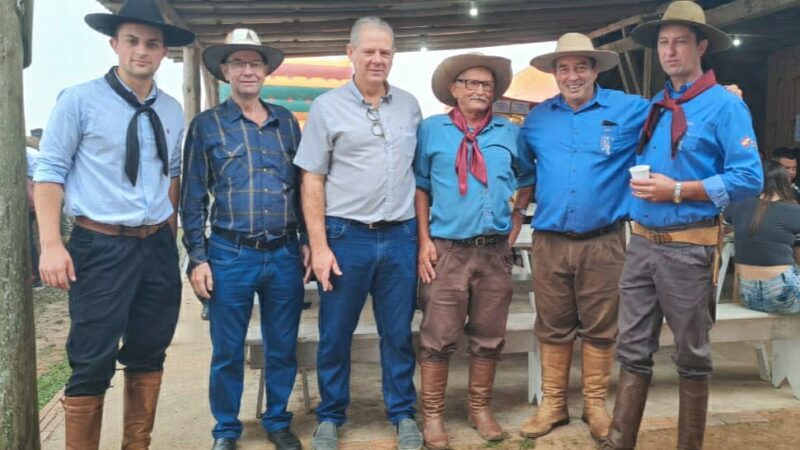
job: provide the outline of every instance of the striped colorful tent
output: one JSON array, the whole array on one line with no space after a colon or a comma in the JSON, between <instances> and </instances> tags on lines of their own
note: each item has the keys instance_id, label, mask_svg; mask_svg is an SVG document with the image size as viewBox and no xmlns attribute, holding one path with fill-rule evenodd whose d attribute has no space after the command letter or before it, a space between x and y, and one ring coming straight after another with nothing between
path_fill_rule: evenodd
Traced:
<instances>
[{"instance_id":1,"label":"striped colorful tent","mask_svg":"<svg viewBox=\"0 0 800 450\"><path fill-rule=\"evenodd\" d=\"M267 77L261 90L261 97L267 102L285 107L294 114L303 126L312 101L319 95L330 89L344 85L352 76L352 70L350 62L345 56L335 58L287 58L278 69ZM220 97L222 101L229 96L231 87L227 84L220 84Z\"/></svg>"}]
</instances>

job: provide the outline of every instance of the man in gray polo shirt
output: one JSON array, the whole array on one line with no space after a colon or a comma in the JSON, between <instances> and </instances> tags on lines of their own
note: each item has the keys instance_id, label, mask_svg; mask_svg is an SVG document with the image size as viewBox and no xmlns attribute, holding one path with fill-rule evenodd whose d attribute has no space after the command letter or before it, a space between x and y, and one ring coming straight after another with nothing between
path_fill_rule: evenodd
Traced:
<instances>
[{"instance_id":1,"label":"man in gray polo shirt","mask_svg":"<svg viewBox=\"0 0 800 450\"><path fill-rule=\"evenodd\" d=\"M386 83L394 52L393 31L387 23L377 18L360 18L353 26L347 52L354 68L354 79L346 85L319 96L312 105L294 163L302 169L302 204L310 241L312 265L320 289L319 334L317 369L321 401L316 410L319 424L312 440L312 447L319 450L337 449L338 427L344 423L349 402L350 346L367 294L372 295L374 315L380 337L383 395L388 418L397 428L399 449L417 449L422 447L422 436L414 421L416 396L413 381L415 359L410 326L416 298L417 227L414 210L415 179L412 172L417 128L422 116L414 96Z\"/></svg>"}]
</instances>

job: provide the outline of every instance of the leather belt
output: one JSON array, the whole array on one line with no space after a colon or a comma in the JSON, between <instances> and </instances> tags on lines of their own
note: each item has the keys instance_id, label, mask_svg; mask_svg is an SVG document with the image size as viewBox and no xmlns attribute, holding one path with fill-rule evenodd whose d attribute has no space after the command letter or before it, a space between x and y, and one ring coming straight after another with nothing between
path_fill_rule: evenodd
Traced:
<instances>
[{"instance_id":1,"label":"leather belt","mask_svg":"<svg viewBox=\"0 0 800 450\"><path fill-rule=\"evenodd\" d=\"M268 251L277 249L286 245L297 237L292 234L286 234L280 237L266 241L263 237L249 237L241 233L216 227L213 227L213 233L223 238L232 242L237 245L255 249Z\"/></svg>"},{"instance_id":2,"label":"leather belt","mask_svg":"<svg viewBox=\"0 0 800 450\"><path fill-rule=\"evenodd\" d=\"M679 243L686 243L705 246L718 246L720 237L718 226L692 228L661 232L650 229L634 221L632 229L633 234L643 237L656 244L662 244L674 242Z\"/></svg>"},{"instance_id":3,"label":"leather belt","mask_svg":"<svg viewBox=\"0 0 800 450\"><path fill-rule=\"evenodd\" d=\"M452 241L458 244L474 246L480 248L491 245L506 241L509 237L506 235L498 235L484 235L476 236L471 238L456 240Z\"/></svg>"},{"instance_id":4,"label":"leather belt","mask_svg":"<svg viewBox=\"0 0 800 450\"><path fill-rule=\"evenodd\" d=\"M543 230L545 232L554 234L571 239L580 240L590 239L604 235L621 228L624 222L619 221L610 225L586 232L582 233L549 231Z\"/></svg>"},{"instance_id":5,"label":"leather belt","mask_svg":"<svg viewBox=\"0 0 800 450\"><path fill-rule=\"evenodd\" d=\"M365 223L356 221L352 221L352 223L364 226L371 230L378 230L385 229L401 225L407 221L381 221L370 223Z\"/></svg>"},{"instance_id":6,"label":"leather belt","mask_svg":"<svg viewBox=\"0 0 800 450\"><path fill-rule=\"evenodd\" d=\"M102 223L91 219L85 216L76 216L74 222L75 224L85 229L109 236L114 236L135 237L141 239L146 238L154 234L167 224L167 220L157 224L132 227Z\"/></svg>"}]
</instances>

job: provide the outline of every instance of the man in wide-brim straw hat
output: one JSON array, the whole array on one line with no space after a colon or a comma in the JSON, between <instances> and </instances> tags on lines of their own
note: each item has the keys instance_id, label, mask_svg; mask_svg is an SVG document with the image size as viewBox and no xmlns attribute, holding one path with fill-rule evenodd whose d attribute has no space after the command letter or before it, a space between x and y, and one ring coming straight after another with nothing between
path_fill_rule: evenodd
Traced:
<instances>
[{"instance_id":1,"label":"man in wide-brim straw hat","mask_svg":"<svg viewBox=\"0 0 800 450\"><path fill-rule=\"evenodd\" d=\"M652 354L658 349L661 326L664 318L674 334L675 352L672 358L678 370L680 399L677 448L682 449L701 449L703 445L710 377L712 370L709 334L714 318L716 264L721 240L718 216L724 205L758 195L764 183L751 116L744 102L717 85L713 71L703 72L700 59L706 52L729 48L730 40L723 32L707 24L703 10L694 2L678 1L669 5L661 19L640 25L631 33L634 40L657 51L662 68L669 77L664 90L653 98L637 149L636 163L650 165L650 178L631 180L632 200L630 215L634 222L620 282L619 335L617 354L621 367L613 420L605 446L611 449L634 449L652 373Z\"/></svg>"},{"instance_id":2,"label":"man in wide-brim straw hat","mask_svg":"<svg viewBox=\"0 0 800 450\"><path fill-rule=\"evenodd\" d=\"M421 394L423 413L423 432L425 447L429 449L447 449L449 442L443 419L444 403L450 357L455 352L460 335L467 334L469 361L468 420L484 440L501 441L506 435L491 413L490 403L497 362L504 343L507 316L512 294L510 240L512 210L508 201L515 189L515 167L517 163L517 127L504 118L492 115L492 103L506 91L512 78L510 61L506 58L470 53L447 58L436 69L432 78L432 92L443 103L454 108L447 114L435 115L422 122L418 135L418 146L414 165L419 243L418 269L421 280L420 301L423 313L420 335ZM530 168L520 174L533 175Z\"/></svg>"},{"instance_id":3,"label":"man in wide-brim straw hat","mask_svg":"<svg viewBox=\"0 0 800 450\"><path fill-rule=\"evenodd\" d=\"M590 38L577 33L567 33L559 38L555 51L534 58L530 65L554 75L561 94L543 102L530 112L521 129L520 159L526 164L536 164L535 188L537 208L532 225L535 230L533 253L533 284L537 313L534 329L541 353L543 397L535 414L521 426L521 435L533 438L545 435L554 428L568 423L567 396L570 365L574 341L579 336L582 342L583 420L587 422L592 436L599 440L606 436L610 420L605 404L613 357L613 348L617 334L618 281L624 259L625 237L623 223L627 216L628 170L634 163L636 138L644 120L648 102L642 97L600 87L596 82L599 73L613 68L620 62L617 53L594 49ZM521 183L516 205L521 210L527 206L533 195L533 183ZM522 227L522 216L514 214L514 234Z\"/></svg>"},{"instance_id":4,"label":"man in wide-brim straw hat","mask_svg":"<svg viewBox=\"0 0 800 450\"><path fill-rule=\"evenodd\" d=\"M111 37L110 45L118 56L118 66L112 67L105 76L64 90L54 107L43 136L36 174L35 200L42 247L39 271L45 284L69 290L71 327L66 351L72 371L62 402L65 409L66 449L92 450L99 446L105 392L109 387L118 361L125 366L122 449L143 449L149 447L162 377L165 354L177 324L181 295L181 283L175 238L180 168L180 145L185 124L180 103L155 86L154 76L169 47L189 45L195 38L191 31L166 24L153 0L127 0L116 14L89 14L84 19L91 28ZM61 241L59 224L63 197L65 213L76 218L67 249Z\"/></svg>"},{"instance_id":5,"label":"man in wide-brim straw hat","mask_svg":"<svg viewBox=\"0 0 800 450\"><path fill-rule=\"evenodd\" d=\"M283 60L283 52L276 48L263 45L254 30L239 28L228 33L224 44L208 46L201 55L205 66L217 79L230 84L230 97L221 104L198 115L191 123L185 145L182 186L181 215L184 231L183 241L190 259L189 274L195 294L208 300L212 352L209 386L210 407L216 423L212 431L214 450L233 450L244 429L239 419L244 369L244 342L256 293L258 293L264 351L267 408L260 420L268 438L278 450L300 450L301 443L291 430L292 413L286 409L297 372L296 342L304 294L304 265L308 264L308 248L299 244L299 233L306 233L299 204L300 172L291 162L300 142L300 128L297 120L288 109L262 101L259 95L266 76L278 68ZM210 219L211 235L207 239L205 232L211 196L215 199Z\"/></svg>"}]
</instances>

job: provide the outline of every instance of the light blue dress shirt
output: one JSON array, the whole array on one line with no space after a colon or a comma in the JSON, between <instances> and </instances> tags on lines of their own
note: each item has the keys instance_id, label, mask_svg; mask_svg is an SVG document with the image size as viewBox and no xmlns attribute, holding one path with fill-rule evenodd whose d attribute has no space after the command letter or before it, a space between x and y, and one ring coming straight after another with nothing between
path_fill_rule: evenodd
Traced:
<instances>
[{"instance_id":1,"label":"light blue dress shirt","mask_svg":"<svg viewBox=\"0 0 800 450\"><path fill-rule=\"evenodd\" d=\"M488 184L484 185L469 172L467 178L467 191L465 195L460 195L457 175L455 169L457 152L464 135L453 123L448 115L442 114L427 118L420 126L414 168L417 188L429 192L432 199L430 225L431 236L446 239L463 239L483 235L509 233L511 228L511 207L509 201L516 188L515 168L518 160L517 145L518 128L503 117L495 116L476 138L486 163Z\"/></svg>"},{"instance_id":2,"label":"light blue dress shirt","mask_svg":"<svg viewBox=\"0 0 800 450\"><path fill-rule=\"evenodd\" d=\"M526 118L520 133L520 157L524 165L535 165L535 193L537 208L531 227L537 230L582 233L591 232L627 218L630 195L628 168L634 165L637 139L646 117L648 101L641 97L603 88L596 84L593 99L574 111L560 95L550 98L533 109ZM520 186L533 184L533 180L520 180Z\"/></svg>"},{"instance_id":3,"label":"light blue dress shirt","mask_svg":"<svg viewBox=\"0 0 800 450\"><path fill-rule=\"evenodd\" d=\"M662 115L644 152L636 158L636 164L650 164L652 173L661 173L677 181L701 180L710 201L696 201L686 200L679 204L668 202L651 202L632 197L631 215L634 220L648 227L668 227L701 221L715 217L729 202L735 202L758 195L762 190L763 174L755 135L749 110L743 100L727 91L720 85L716 85L682 105L689 127L679 143L676 157L672 160L670 130L672 119L672 111L662 109ZM668 80L667 85L673 99L679 97L692 84L684 85L676 94ZM663 90L653 98L653 102L663 99Z\"/></svg>"},{"instance_id":4,"label":"light blue dress shirt","mask_svg":"<svg viewBox=\"0 0 800 450\"><path fill-rule=\"evenodd\" d=\"M103 223L130 226L150 225L164 222L174 211L168 195L171 178L180 176L181 144L184 127L184 118L180 104L154 85L148 98L158 95L152 107L157 113L163 125L169 154L169 177L163 175L163 165L157 154L154 134L147 114L138 116L140 150L140 164L137 185L133 186L124 172L126 130L135 110L125 100L115 93L102 77L64 90L60 95L43 133L34 181L57 183L64 185L65 196L64 213L69 216L84 216Z\"/></svg>"}]
</instances>

